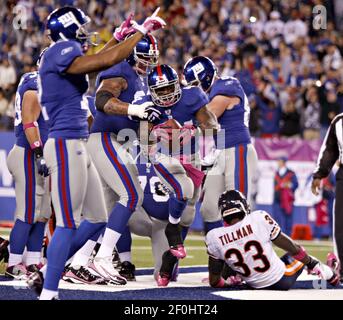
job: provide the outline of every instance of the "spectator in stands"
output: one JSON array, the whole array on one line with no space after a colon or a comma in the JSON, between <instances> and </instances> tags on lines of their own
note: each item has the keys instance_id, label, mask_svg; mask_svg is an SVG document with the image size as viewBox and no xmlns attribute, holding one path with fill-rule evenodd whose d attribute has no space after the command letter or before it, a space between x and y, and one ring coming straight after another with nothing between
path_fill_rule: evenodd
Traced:
<instances>
[{"instance_id":1,"label":"spectator in stands","mask_svg":"<svg viewBox=\"0 0 343 320\"><path fill-rule=\"evenodd\" d=\"M256 99L257 107L260 111L261 121L261 137L267 138L269 137L278 136L279 132L279 123L281 114L281 110L278 97L277 98L276 90L268 80L262 79L257 87L257 92Z\"/></svg>"},{"instance_id":2,"label":"spectator in stands","mask_svg":"<svg viewBox=\"0 0 343 320\"><path fill-rule=\"evenodd\" d=\"M303 138L307 140L318 139L320 138L320 130L321 126L320 121L321 110L321 106L319 102L319 98L316 86L311 86L307 91L304 98L304 105L302 115L302 122L304 130L303 131Z\"/></svg>"},{"instance_id":3,"label":"spectator in stands","mask_svg":"<svg viewBox=\"0 0 343 320\"><path fill-rule=\"evenodd\" d=\"M1 63L0 66L0 88L4 91L6 98L8 98L9 99L15 90L15 86L17 79L15 68L13 66L10 62L8 58L4 58Z\"/></svg>"},{"instance_id":4,"label":"spectator in stands","mask_svg":"<svg viewBox=\"0 0 343 320\"><path fill-rule=\"evenodd\" d=\"M287 157L282 157L278 159L278 168L275 175L274 180L274 192L273 211L273 215L275 219L280 225L280 226L285 233L290 236L292 231L293 219L294 201L295 199L294 194L298 186L298 180L296 174L286 166L287 161Z\"/></svg>"},{"instance_id":5,"label":"spectator in stands","mask_svg":"<svg viewBox=\"0 0 343 320\"><path fill-rule=\"evenodd\" d=\"M289 99L284 109L281 114L280 127L280 134L281 136L290 137L300 137L301 130L300 129L300 115L295 106L295 102Z\"/></svg>"}]
</instances>

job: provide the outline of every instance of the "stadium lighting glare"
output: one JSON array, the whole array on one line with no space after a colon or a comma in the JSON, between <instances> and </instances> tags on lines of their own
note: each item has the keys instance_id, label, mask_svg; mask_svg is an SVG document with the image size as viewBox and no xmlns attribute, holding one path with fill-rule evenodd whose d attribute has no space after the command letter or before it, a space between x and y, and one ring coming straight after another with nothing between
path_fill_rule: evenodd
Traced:
<instances>
[{"instance_id":1,"label":"stadium lighting glare","mask_svg":"<svg viewBox=\"0 0 343 320\"><path fill-rule=\"evenodd\" d=\"M249 20L251 23L255 23L257 20L257 18L253 16L251 16Z\"/></svg>"}]
</instances>

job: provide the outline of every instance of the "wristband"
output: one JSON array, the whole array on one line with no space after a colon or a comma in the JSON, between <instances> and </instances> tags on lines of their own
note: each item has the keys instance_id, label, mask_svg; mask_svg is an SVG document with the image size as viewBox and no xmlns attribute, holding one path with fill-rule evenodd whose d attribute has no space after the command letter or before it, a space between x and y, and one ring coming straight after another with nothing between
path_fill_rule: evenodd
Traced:
<instances>
[{"instance_id":1,"label":"wristband","mask_svg":"<svg viewBox=\"0 0 343 320\"><path fill-rule=\"evenodd\" d=\"M30 145L31 149L35 149L41 147L43 146L41 145L43 145L41 140L38 140L36 141L31 144Z\"/></svg>"},{"instance_id":2,"label":"wristband","mask_svg":"<svg viewBox=\"0 0 343 320\"><path fill-rule=\"evenodd\" d=\"M299 252L295 255L292 256L294 259L300 261L304 259L307 255L307 253L305 249L303 249L305 248L301 246Z\"/></svg>"},{"instance_id":3,"label":"wristband","mask_svg":"<svg viewBox=\"0 0 343 320\"><path fill-rule=\"evenodd\" d=\"M24 124L23 123L23 127L24 131L27 129L36 127L37 129L38 127L39 126L37 121L35 121L30 123Z\"/></svg>"}]
</instances>

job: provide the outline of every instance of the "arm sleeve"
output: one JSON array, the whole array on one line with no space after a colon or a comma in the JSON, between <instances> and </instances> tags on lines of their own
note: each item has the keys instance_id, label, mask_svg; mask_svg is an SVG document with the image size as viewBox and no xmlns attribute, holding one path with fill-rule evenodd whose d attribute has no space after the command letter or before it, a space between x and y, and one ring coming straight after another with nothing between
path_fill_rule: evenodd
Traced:
<instances>
[{"instance_id":1,"label":"arm sleeve","mask_svg":"<svg viewBox=\"0 0 343 320\"><path fill-rule=\"evenodd\" d=\"M64 41L66 42L61 42L57 44L56 45L56 51L54 55L55 63L58 72L61 73L65 73L65 72L76 58L83 55L82 49L80 44L74 41Z\"/></svg>"},{"instance_id":2,"label":"arm sleeve","mask_svg":"<svg viewBox=\"0 0 343 320\"><path fill-rule=\"evenodd\" d=\"M339 152L336 134L336 124L342 125L341 122L342 117L338 118L336 117L331 123L326 135L322 144L317 162L317 166L313 174L313 178L315 179L319 178L320 179L324 178L328 176L332 168L339 156Z\"/></svg>"}]
</instances>

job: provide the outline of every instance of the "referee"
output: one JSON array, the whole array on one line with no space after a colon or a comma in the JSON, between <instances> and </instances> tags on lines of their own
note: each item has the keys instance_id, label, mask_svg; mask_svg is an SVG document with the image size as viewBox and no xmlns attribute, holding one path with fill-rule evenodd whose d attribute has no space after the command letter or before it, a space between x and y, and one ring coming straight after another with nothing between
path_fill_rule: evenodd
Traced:
<instances>
[{"instance_id":1,"label":"referee","mask_svg":"<svg viewBox=\"0 0 343 320\"><path fill-rule=\"evenodd\" d=\"M335 194L334 217L334 238L336 245L340 262L343 263L343 113L339 113L332 121L322 144L318 158L316 168L313 173L313 178L311 187L313 195L318 195L322 179L328 176L333 166L338 159L339 161L339 169L336 174L336 189ZM341 282L343 282L343 271L341 268L340 272Z\"/></svg>"}]
</instances>

